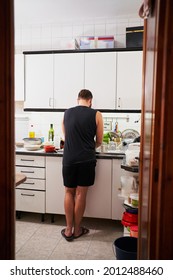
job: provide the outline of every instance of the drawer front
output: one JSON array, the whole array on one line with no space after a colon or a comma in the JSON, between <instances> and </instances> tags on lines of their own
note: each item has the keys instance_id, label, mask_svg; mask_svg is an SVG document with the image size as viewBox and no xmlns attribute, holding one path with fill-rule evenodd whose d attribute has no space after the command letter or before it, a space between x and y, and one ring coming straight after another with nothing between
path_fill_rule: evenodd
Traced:
<instances>
[{"instance_id":1,"label":"drawer front","mask_svg":"<svg viewBox=\"0 0 173 280\"><path fill-rule=\"evenodd\" d=\"M16 155L16 165L25 166L32 166L45 167L45 157L41 156L36 156L20 155Z\"/></svg>"},{"instance_id":2,"label":"drawer front","mask_svg":"<svg viewBox=\"0 0 173 280\"><path fill-rule=\"evenodd\" d=\"M45 188L45 184L46 186L45 182L47 182L43 179L33 179L27 178L25 182L21 184L17 187L16 188L24 189L37 190L43 190L44 192Z\"/></svg>"},{"instance_id":3,"label":"drawer front","mask_svg":"<svg viewBox=\"0 0 173 280\"><path fill-rule=\"evenodd\" d=\"M45 179L45 168L37 168L33 167L21 166L16 166L16 172L19 173L25 174L27 178L43 179Z\"/></svg>"},{"instance_id":4,"label":"drawer front","mask_svg":"<svg viewBox=\"0 0 173 280\"><path fill-rule=\"evenodd\" d=\"M19 211L35 212L40 213L45 213L45 192L43 191L36 191L26 190L16 189L16 210Z\"/></svg>"}]
</instances>

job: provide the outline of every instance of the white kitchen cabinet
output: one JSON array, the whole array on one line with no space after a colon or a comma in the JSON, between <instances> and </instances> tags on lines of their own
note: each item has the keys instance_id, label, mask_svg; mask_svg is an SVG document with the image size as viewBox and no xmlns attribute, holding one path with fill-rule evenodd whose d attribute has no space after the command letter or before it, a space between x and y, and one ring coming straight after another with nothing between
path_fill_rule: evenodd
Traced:
<instances>
[{"instance_id":1,"label":"white kitchen cabinet","mask_svg":"<svg viewBox=\"0 0 173 280\"><path fill-rule=\"evenodd\" d=\"M110 159L97 159L96 172L95 183L94 185L89 187L87 195L86 209L84 215L84 216L89 217L102 218L106 218L111 219L111 189L112 183L111 179L112 171L112 160Z\"/></svg>"},{"instance_id":2,"label":"white kitchen cabinet","mask_svg":"<svg viewBox=\"0 0 173 280\"><path fill-rule=\"evenodd\" d=\"M14 71L15 77L15 101L24 101L24 55L22 54L15 54L15 73Z\"/></svg>"},{"instance_id":3,"label":"white kitchen cabinet","mask_svg":"<svg viewBox=\"0 0 173 280\"><path fill-rule=\"evenodd\" d=\"M24 107L27 108L53 108L53 55L51 54L29 54L25 55L25 100Z\"/></svg>"},{"instance_id":4,"label":"white kitchen cabinet","mask_svg":"<svg viewBox=\"0 0 173 280\"><path fill-rule=\"evenodd\" d=\"M65 109L77 105L77 96L80 90L84 88L84 53L61 53L57 54L54 54L54 108L58 108Z\"/></svg>"},{"instance_id":5,"label":"white kitchen cabinet","mask_svg":"<svg viewBox=\"0 0 173 280\"><path fill-rule=\"evenodd\" d=\"M125 51L121 52L117 52L117 109L141 109L142 84L142 51L130 51L128 52Z\"/></svg>"},{"instance_id":6,"label":"white kitchen cabinet","mask_svg":"<svg viewBox=\"0 0 173 280\"><path fill-rule=\"evenodd\" d=\"M62 174L62 157L48 157L47 155L46 160L46 213L53 214L64 214L64 188Z\"/></svg>"},{"instance_id":7,"label":"white kitchen cabinet","mask_svg":"<svg viewBox=\"0 0 173 280\"><path fill-rule=\"evenodd\" d=\"M46 189L45 172L45 157L41 156L20 155L16 155L16 172L19 172L25 174L27 178L25 182L16 187L16 210L18 211L22 211L35 212L44 214L45 212Z\"/></svg>"},{"instance_id":8,"label":"white kitchen cabinet","mask_svg":"<svg viewBox=\"0 0 173 280\"><path fill-rule=\"evenodd\" d=\"M89 89L93 94L93 108L102 109L115 109L116 105L116 53L114 52L94 52L92 53L85 53L85 88Z\"/></svg>"},{"instance_id":9,"label":"white kitchen cabinet","mask_svg":"<svg viewBox=\"0 0 173 280\"><path fill-rule=\"evenodd\" d=\"M123 204L123 200L118 197L121 191L121 186L120 177L124 174L124 170L122 169L121 168L122 159L113 159L112 162L113 162L112 169L112 214L111 218L116 220L120 220L122 219L122 215L124 211Z\"/></svg>"},{"instance_id":10,"label":"white kitchen cabinet","mask_svg":"<svg viewBox=\"0 0 173 280\"><path fill-rule=\"evenodd\" d=\"M86 208L84 216L88 217L107 218L111 218L111 160L102 159L98 159L96 169L96 177L94 186L89 187L87 198ZM62 172L62 157L46 157L46 213L55 214L64 214L64 192L65 192L63 183Z\"/></svg>"}]
</instances>

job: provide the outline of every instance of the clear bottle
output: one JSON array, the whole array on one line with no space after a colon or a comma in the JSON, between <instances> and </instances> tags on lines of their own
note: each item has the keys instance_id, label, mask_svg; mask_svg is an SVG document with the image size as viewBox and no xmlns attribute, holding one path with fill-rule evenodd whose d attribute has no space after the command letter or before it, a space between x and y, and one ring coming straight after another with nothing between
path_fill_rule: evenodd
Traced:
<instances>
[{"instance_id":1,"label":"clear bottle","mask_svg":"<svg viewBox=\"0 0 173 280\"><path fill-rule=\"evenodd\" d=\"M54 131L53 124L50 124L50 128L48 134L48 141L52 143L54 142Z\"/></svg>"},{"instance_id":2,"label":"clear bottle","mask_svg":"<svg viewBox=\"0 0 173 280\"><path fill-rule=\"evenodd\" d=\"M29 138L35 138L35 134L34 127L32 124L30 127L29 134Z\"/></svg>"}]
</instances>

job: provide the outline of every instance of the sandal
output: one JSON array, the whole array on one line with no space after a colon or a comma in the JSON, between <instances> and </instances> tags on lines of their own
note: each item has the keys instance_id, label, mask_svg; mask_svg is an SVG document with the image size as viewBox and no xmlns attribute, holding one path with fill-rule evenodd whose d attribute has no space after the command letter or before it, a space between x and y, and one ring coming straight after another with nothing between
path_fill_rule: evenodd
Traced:
<instances>
[{"instance_id":1,"label":"sandal","mask_svg":"<svg viewBox=\"0 0 173 280\"><path fill-rule=\"evenodd\" d=\"M65 227L63 230L62 228L61 234L66 240L67 241L72 241L74 237L73 233L71 236L67 236L65 233L65 229L66 231Z\"/></svg>"},{"instance_id":2,"label":"sandal","mask_svg":"<svg viewBox=\"0 0 173 280\"><path fill-rule=\"evenodd\" d=\"M75 239L76 239L84 235L89 233L89 229L85 228L86 227L81 227L81 233L79 235L75 236L72 237Z\"/></svg>"}]
</instances>

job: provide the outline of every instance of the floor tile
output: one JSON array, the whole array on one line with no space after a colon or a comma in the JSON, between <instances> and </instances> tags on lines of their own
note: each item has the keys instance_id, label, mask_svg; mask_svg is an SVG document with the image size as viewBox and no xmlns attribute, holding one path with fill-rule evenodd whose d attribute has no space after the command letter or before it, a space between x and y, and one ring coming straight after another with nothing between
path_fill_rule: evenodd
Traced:
<instances>
[{"instance_id":1,"label":"floor tile","mask_svg":"<svg viewBox=\"0 0 173 280\"><path fill-rule=\"evenodd\" d=\"M120 222L104 219L89 218L83 217L82 225L90 229L89 233L77 239L75 239L71 242L66 241L61 234L61 230L66 226L65 215L50 215L46 214L44 217L44 223L41 219L42 215L34 213L22 213L21 218L16 220L16 259L21 260L48 260L87 260L112 260L116 259L113 250L113 243L115 239L123 235L123 228Z\"/></svg>"}]
</instances>

